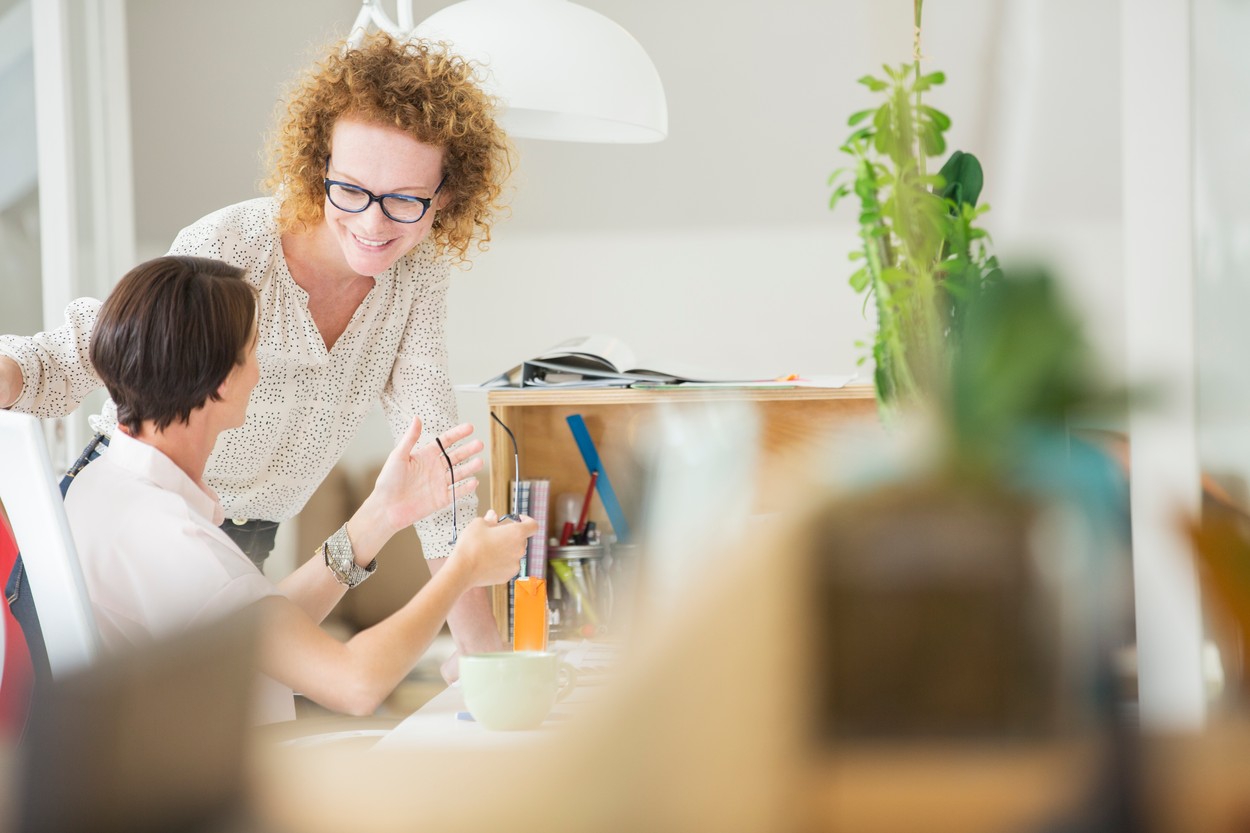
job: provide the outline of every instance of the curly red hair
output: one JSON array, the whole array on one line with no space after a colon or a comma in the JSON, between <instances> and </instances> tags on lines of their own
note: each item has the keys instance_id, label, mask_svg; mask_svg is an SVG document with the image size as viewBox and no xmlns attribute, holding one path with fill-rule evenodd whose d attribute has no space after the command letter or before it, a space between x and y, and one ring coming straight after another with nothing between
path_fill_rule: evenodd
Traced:
<instances>
[{"instance_id":1,"label":"curly red hair","mask_svg":"<svg viewBox=\"0 0 1250 833\"><path fill-rule=\"evenodd\" d=\"M302 231L324 220L323 178L333 127L344 115L400 129L420 142L445 149L446 201L432 225L431 236L441 252L452 253L456 261L467 261L470 245L476 240L479 251L488 247L492 222L502 209L503 184L513 167L513 147L495 118L495 100L480 88L473 64L451 53L445 44L418 40L400 41L384 33L369 34L357 48L338 41L324 59L298 78L278 115L278 123L269 143L270 171L262 186L281 201L279 224L283 232Z\"/></svg>"}]
</instances>

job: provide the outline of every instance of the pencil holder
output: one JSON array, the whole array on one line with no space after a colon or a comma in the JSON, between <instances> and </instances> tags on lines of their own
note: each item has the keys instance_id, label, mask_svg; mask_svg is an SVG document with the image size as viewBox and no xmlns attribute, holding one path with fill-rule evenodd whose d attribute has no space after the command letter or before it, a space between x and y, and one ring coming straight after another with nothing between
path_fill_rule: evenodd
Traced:
<instances>
[{"instance_id":1,"label":"pencil holder","mask_svg":"<svg viewBox=\"0 0 1250 833\"><path fill-rule=\"evenodd\" d=\"M553 629L560 638L588 638L603 634L607 629L613 606L613 590L606 549L603 544L554 547L549 550L548 567L554 578L552 583L550 603Z\"/></svg>"}]
</instances>

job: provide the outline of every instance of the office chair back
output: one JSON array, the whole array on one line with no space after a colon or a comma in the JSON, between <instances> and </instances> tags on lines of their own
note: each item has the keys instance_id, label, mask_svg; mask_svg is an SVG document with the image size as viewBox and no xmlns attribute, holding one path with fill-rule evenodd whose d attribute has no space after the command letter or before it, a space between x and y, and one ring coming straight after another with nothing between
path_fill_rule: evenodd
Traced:
<instances>
[{"instance_id":1,"label":"office chair back","mask_svg":"<svg viewBox=\"0 0 1250 833\"><path fill-rule=\"evenodd\" d=\"M39 618L51 673L55 679L88 665L99 653L99 634L92 612L86 587L39 421L32 416L0 410L0 500L6 508L25 567L26 576Z\"/></svg>"}]
</instances>

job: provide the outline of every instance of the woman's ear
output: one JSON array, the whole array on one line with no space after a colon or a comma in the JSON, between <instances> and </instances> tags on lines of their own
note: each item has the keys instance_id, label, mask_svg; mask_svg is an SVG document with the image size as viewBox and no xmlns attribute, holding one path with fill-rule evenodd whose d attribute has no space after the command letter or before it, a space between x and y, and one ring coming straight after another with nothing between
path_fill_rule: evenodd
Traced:
<instances>
[{"instance_id":1,"label":"woman's ear","mask_svg":"<svg viewBox=\"0 0 1250 833\"><path fill-rule=\"evenodd\" d=\"M219 399L225 399L233 392L234 388L238 383L239 371L242 365L236 363L219 385L215 393Z\"/></svg>"}]
</instances>

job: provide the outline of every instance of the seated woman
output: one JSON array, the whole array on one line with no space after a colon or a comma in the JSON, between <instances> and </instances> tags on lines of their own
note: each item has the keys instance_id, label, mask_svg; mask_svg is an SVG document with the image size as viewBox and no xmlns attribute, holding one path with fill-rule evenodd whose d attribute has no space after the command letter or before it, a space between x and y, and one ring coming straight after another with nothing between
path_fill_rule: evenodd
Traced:
<instances>
[{"instance_id":1,"label":"seated woman","mask_svg":"<svg viewBox=\"0 0 1250 833\"><path fill-rule=\"evenodd\" d=\"M358 715L372 713L425 652L457 599L470 588L504 582L516 574L527 538L538 530L532 518L500 525L490 512L461 531L449 561L399 612L341 644L317 626L346 592L373 572L377 550L397 531L450 504L451 473L436 443L415 449L422 427L416 419L386 461L372 493L346 524L321 546L318 554L275 587L220 528L223 512L215 494L203 481L204 468L219 433L240 426L258 376L255 290L242 279L243 270L212 259L167 256L139 265L122 279L101 308L90 346L91 360L117 406L119 427L108 454L88 465L69 488L65 505L106 649L163 637L255 605L262 618L260 665L265 677L258 721L266 722L294 717L292 689L333 710ZM453 462L468 456L449 448Z\"/></svg>"}]
</instances>

